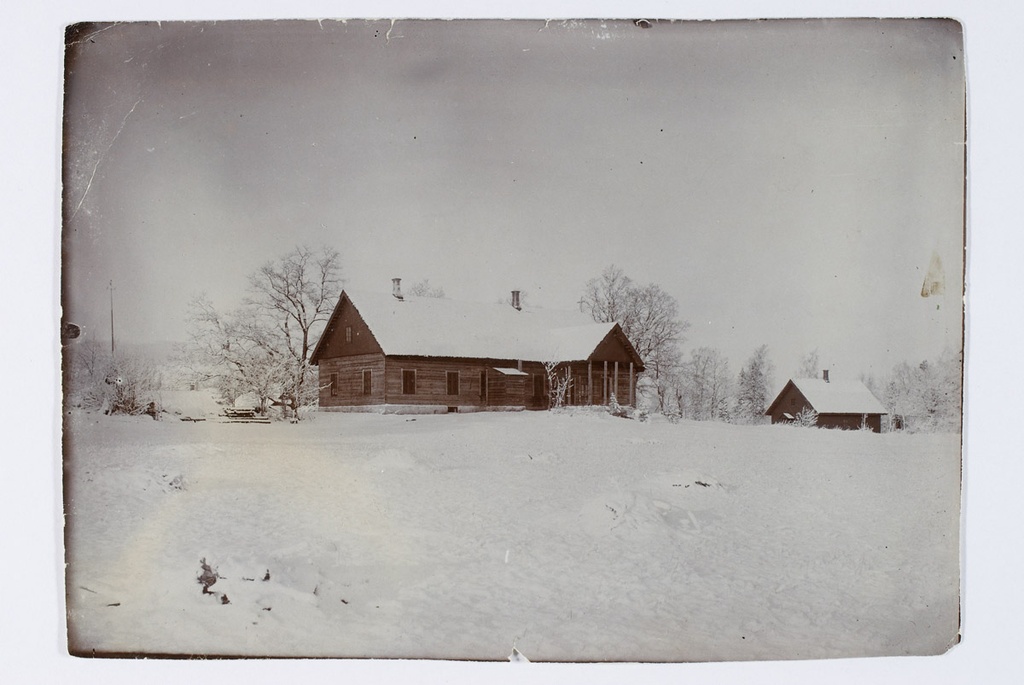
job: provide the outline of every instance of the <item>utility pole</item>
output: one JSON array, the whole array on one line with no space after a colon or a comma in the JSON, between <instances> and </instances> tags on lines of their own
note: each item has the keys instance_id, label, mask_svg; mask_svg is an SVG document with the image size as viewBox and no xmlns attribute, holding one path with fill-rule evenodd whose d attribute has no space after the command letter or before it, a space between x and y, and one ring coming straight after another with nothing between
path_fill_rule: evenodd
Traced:
<instances>
[{"instance_id":1,"label":"utility pole","mask_svg":"<svg viewBox=\"0 0 1024 685\"><path fill-rule=\"evenodd\" d=\"M114 287L111 279L109 284L110 296L110 310L111 332L111 354L113 359L115 354L114 327L113 293Z\"/></svg>"}]
</instances>

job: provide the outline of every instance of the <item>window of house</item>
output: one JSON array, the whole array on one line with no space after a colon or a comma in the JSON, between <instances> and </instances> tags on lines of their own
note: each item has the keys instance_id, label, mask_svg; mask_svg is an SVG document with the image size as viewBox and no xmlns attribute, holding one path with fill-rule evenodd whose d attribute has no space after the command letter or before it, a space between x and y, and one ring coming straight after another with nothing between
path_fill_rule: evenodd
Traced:
<instances>
[{"instance_id":1,"label":"window of house","mask_svg":"<svg viewBox=\"0 0 1024 685\"><path fill-rule=\"evenodd\" d=\"M402 369L402 390L403 394L416 394L416 374L415 370L406 370Z\"/></svg>"},{"instance_id":2,"label":"window of house","mask_svg":"<svg viewBox=\"0 0 1024 685\"><path fill-rule=\"evenodd\" d=\"M533 394L535 398L542 398L544 394L544 379L543 375L537 374L533 376Z\"/></svg>"},{"instance_id":3,"label":"window of house","mask_svg":"<svg viewBox=\"0 0 1024 685\"><path fill-rule=\"evenodd\" d=\"M487 392L487 378L486 371L481 371L480 376L480 398L486 398Z\"/></svg>"},{"instance_id":4,"label":"window of house","mask_svg":"<svg viewBox=\"0 0 1024 685\"><path fill-rule=\"evenodd\" d=\"M372 391L372 370L363 370L362 375L362 395L370 395Z\"/></svg>"},{"instance_id":5,"label":"window of house","mask_svg":"<svg viewBox=\"0 0 1024 685\"><path fill-rule=\"evenodd\" d=\"M329 376L329 393L331 397L337 396L338 392L338 373L331 373Z\"/></svg>"},{"instance_id":6,"label":"window of house","mask_svg":"<svg viewBox=\"0 0 1024 685\"><path fill-rule=\"evenodd\" d=\"M459 395L459 373L456 371L448 371L446 374L447 395Z\"/></svg>"},{"instance_id":7,"label":"window of house","mask_svg":"<svg viewBox=\"0 0 1024 685\"><path fill-rule=\"evenodd\" d=\"M352 330L351 326L346 326L345 331L345 343L352 343Z\"/></svg>"}]
</instances>

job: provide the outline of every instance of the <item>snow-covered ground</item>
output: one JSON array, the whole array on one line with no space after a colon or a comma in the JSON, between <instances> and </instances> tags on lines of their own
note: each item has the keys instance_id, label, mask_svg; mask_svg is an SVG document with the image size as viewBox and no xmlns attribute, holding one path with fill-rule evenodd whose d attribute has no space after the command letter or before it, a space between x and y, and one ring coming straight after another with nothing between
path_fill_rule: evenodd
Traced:
<instances>
[{"instance_id":1,"label":"snow-covered ground","mask_svg":"<svg viewBox=\"0 0 1024 685\"><path fill-rule=\"evenodd\" d=\"M958 635L960 467L959 436L885 434L701 423L639 422L592 413L536 413L415 416L320 414L299 424L250 425L118 417L76 411L67 416L66 490L69 630L72 648L79 653L127 653L411 657L507 659L514 645L530 660L737 660L942 653ZM186 394L164 403L194 417L215 410L209 402ZM220 577L203 594L201 559Z\"/></svg>"}]
</instances>

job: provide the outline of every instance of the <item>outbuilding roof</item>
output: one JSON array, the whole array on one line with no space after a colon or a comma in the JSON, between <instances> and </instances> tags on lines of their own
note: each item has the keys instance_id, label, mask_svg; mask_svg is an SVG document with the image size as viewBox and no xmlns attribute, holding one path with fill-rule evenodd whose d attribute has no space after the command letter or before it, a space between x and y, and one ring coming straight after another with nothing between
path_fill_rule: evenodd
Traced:
<instances>
[{"instance_id":1,"label":"outbuilding roof","mask_svg":"<svg viewBox=\"0 0 1024 685\"><path fill-rule=\"evenodd\" d=\"M400 300L390 294L359 291L342 292L335 315L347 298L366 324L386 355L464 358L513 359L527 361L586 361L607 337L617 332L639 365L641 361L615 322L596 323L582 313L526 308L518 310L507 304L454 301L444 298L406 296ZM317 363L320 343L311 360Z\"/></svg>"},{"instance_id":2,"label":"outbuilding roof","mask_svg":"<svg viewBox=\"0 0 1024 685\"><path fill-rule=\"evenodd\" d=\"M787 385L793 384L806 399L814 410L820 414L884 414L888 412L879 401L863 383L857 380L835 380L827 381L816 378L803 378L801 379L791 379ZM770 413L773 407L786 392L785 388L766 413Z\"/></svg>"}]
</instances>

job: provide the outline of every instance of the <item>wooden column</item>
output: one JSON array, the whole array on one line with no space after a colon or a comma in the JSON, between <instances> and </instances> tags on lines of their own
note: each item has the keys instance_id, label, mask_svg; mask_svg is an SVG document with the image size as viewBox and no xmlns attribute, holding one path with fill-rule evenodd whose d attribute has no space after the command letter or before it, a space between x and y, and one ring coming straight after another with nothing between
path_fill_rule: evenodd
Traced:
<instances>
[{"instance_id":1,"label":"wooden column","mask_svg":"<svg viewBox=\"0 0 1024 685\"><path fill-rule=\"evenodd\" d=\"M629 365L629 402L630 406L636 408L635 399L634 376L634 366L632 360Z\"/></svg>"},{"instance_id":2,"label":"wooden column","mask_svg":"<svg viewBox=\"0 0 1024 685\"><path fill-rule=\"evenodd\" d=\"M587 405L592 405L593 401L593 390L592 367L592 361L588 361L588 374L587 393L588 391Z\"/></svg>"},{"instance_id":3,"label":"wooden column","mask_svg":"<svg viewBox=\"0 0 1024 685\"><path fill-rule=\"evenodd\" d=\"M608 382L608 362L604 360L603 367L602 390L602 404L607 406L608 402L608 389L609 391Z\"/></svg>"},{"instance_id":4,"label":"wooden column","mask_svg":"<svg viewBox=\"0 0 1024 685\"><path fill-rule=\"evenodd\" d=\"M619 362L615 360L614 365L613 394L615 395L617 403L620 397L619 392L618 386L619 374Z\"/></svg>"}]
</instances>

